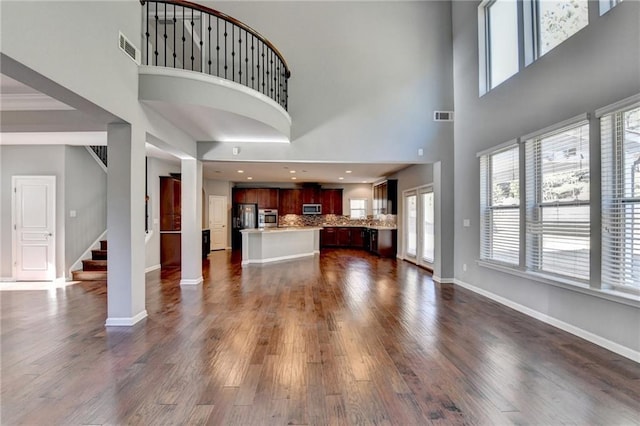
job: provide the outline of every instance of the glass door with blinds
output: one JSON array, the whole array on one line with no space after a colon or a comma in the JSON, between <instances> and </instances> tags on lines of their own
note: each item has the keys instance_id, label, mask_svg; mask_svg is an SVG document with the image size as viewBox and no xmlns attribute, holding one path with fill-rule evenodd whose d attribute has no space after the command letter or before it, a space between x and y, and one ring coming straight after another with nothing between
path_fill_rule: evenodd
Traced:
<instances>
[{"instance_id":1,"label":"glass door with blinds","mask_svg":"<svg viewBox=\"0 0 640 426\"><path fill-rule=\"evenodd\" d=\"M405 259L422 266L431 267L434 262L435 256L435 201L432 186L426 186L404 192L404 197L404 255Z\"/></svg>"}]
</instances>

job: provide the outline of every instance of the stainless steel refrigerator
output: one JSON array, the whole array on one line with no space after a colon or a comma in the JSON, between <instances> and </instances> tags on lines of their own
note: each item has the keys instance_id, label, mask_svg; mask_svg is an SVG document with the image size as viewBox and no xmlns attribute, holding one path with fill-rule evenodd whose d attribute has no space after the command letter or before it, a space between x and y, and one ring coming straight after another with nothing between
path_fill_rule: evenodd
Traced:
<instances>
[{"instance_id":1,"label":"stainless steel refrigerator","mask_svg":"<svg viewBox=\"0 0 640 426\"><path fill-rule=\"evenodd\" d=\"M235 250L241 248L241 242L242 240L240 230L245 229L257 228L258 224L258 205L254 203L240 203L238 204L234 204L233 213L233 222L232 220L233 230L232 246Z\"/></svg>"}]
</instances>

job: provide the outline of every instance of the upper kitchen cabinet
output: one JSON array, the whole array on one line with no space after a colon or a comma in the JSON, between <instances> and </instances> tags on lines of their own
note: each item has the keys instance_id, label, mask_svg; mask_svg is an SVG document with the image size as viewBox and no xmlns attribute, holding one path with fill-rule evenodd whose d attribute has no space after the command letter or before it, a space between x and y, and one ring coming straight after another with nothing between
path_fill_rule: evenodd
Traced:
<instances>
[{"instance_id":1,"label":"upper kitchen cabinet","mask_svg":"<svg viewBox=\"0 0 640 426\"><path fill-rule=\"evenodd\" d=\"M321 191L319 186L311 186L302 188L302 204L321 204Z\"/></svg>"},{"instance_id":2,"label":"upper kitchen cabinet","mask_svg":"<svg viewBox=\"0 0 640 426\"><path fill-rule=\"evenodd\" d=\"M279 200L278 213L279 215L294 214L298 215L302 214L302 189L279 189Z\"/></svg>"},{"instance_id":3,"label":"upper kitchen cabinet","mask_svg":"<svg viewBox=\"0 0 640 426\"><path fill-rule=\"evenodd\" d=\"M325 214L343 215L343 189L321 189L321 195L322 213Z\"/></svg>"},{"instance_id":4,"label":"upper kitchen cabinet","mask_svg":"<svg viewBox=\"0 0 640 426\"><path fill-rule=\"evenodd\" d=\"M278 209L279 205L279 189L275 188L261 188L257 190L257 201L259 209Z\"/></svg>"},{"instance_id":5,"label":"upper kitchen cabinet","mask_svg":"<svg viewBox=\"0 0 640 426\"><path fill-rule=\"evenodd\" d=\"M374 215L383 214L397 214L397 197L398 193L397 186L397 180L393 179L394 180L388 180L377 184L373 186L373 211Z\"/></svg>"},{"instance_id":6,"label":"upper kitchen cabinet","mask_svg":"<svg viewBox=\"0 0 640 426\"><path fill-rule=\"evenodd\" d=\"M258 203L258 189L254 188L233 188L233 192L232 197L234 204L241 203L252 203L250 204Z\"/></svg>"}]
</instances>

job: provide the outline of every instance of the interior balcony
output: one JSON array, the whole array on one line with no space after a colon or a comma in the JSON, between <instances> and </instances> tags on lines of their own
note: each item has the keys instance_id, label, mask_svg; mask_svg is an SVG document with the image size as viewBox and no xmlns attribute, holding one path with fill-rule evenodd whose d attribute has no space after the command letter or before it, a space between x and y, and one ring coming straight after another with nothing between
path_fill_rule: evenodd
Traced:
<instances>
[{"instance_id":1,"label":"interior balcony","mask_svg":"<svg viewBox=\"0 0 640 426\"><path fill-rule=\"evenodd\" d=\"M291 118L288 112L288 82L291 72L284 58L274 45L256 31L245 24L221 12L190 2L179 0L141 0L143 15L143 46L139 71L139 100L154 110L198 141L217 142L290 142Z\"/></svg>"}]
</instances>

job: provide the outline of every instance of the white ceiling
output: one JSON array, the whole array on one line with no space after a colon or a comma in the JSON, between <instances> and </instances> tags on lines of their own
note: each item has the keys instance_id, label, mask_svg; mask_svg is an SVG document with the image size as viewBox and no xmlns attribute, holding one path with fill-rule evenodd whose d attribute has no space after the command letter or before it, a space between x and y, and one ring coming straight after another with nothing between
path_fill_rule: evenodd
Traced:
<instances>
[{"instance_id":1,"label":"white ceiling","mask_svg":"<svg viewBox=\"0 0 640 426\"><path fill-rule=\"evenodd\" d=\"M408 166L409 164L300 163L286 162L203 162L203 176L207 179L224 180L233 182L258 183L262 182L277 183L372 183ZM7 76L0 73L0 111L40 111L73 110L69 106ZM12 129L11 133L4 133L0 139L0 144L43 144L48 140L66 144L80 144L77 136L82 132L31 133L29 134ZM150 144L147 144L147 156L158 158L176 165L180 165L180 159ZM106 134L102 132L90 132L94 136L90 144L102 145L106 140ZM90 133L85 131L83 138ZM243 174L237 171L243 169Z\"/></svg>"}]
</instances>

